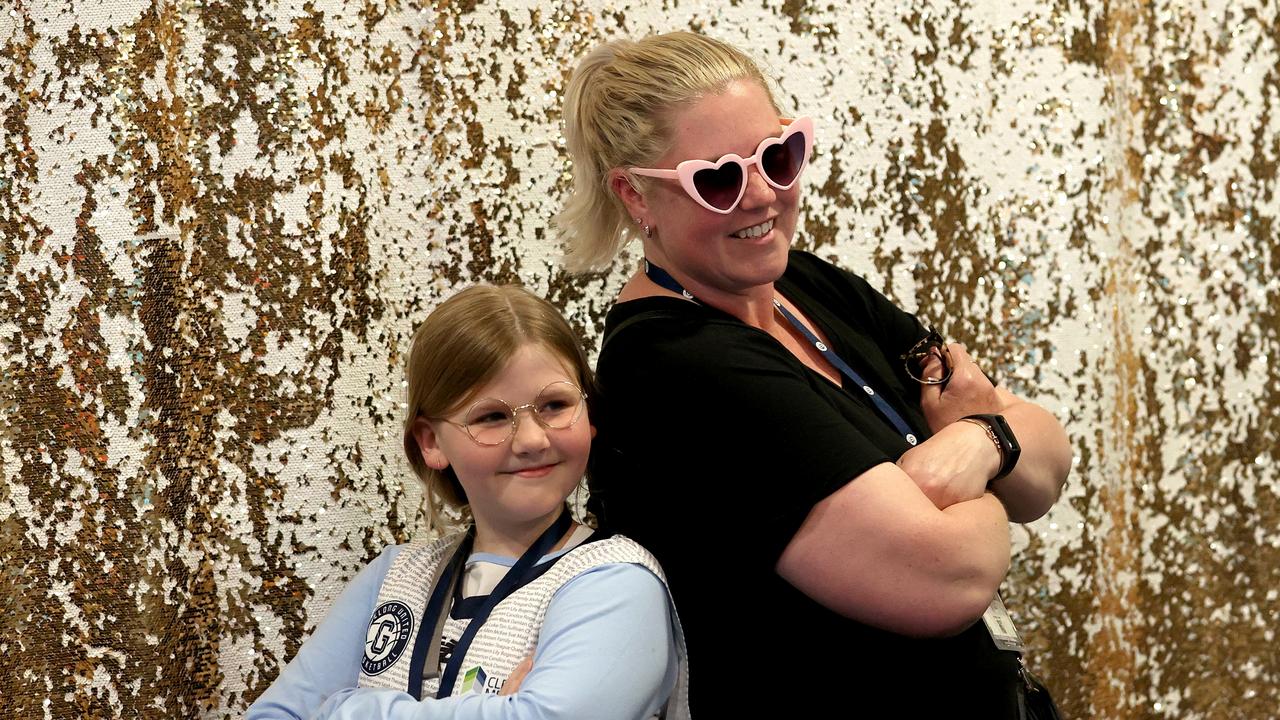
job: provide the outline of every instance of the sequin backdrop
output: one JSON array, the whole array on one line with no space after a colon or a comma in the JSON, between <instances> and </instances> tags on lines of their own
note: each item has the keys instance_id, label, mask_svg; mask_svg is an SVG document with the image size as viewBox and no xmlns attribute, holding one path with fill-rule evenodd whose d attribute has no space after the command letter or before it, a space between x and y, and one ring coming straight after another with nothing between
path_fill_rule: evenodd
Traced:
<instances>
[{"instance_id":1,"label":"sequin backdrop","mask_svg":"<svg viewBox=\"0 0 1280 720\"><path fill-rule=\"evenodd\" d=\"M1032 658L1071 716L1109 718L1265 718L1280 708L1280 665L1275 634L1280 588L1276 372L1280 197L1280 14L1274 2L913 1L872 3L753 2L569 2L6 0L0 7L0 465L0 716L68 718L233 717L268 685L362 562L422 527L418 491L397 451L402 362L412 325L453 289L475 280L524 281L565 309L590 344L626 268L583 279L564 275L548 222L569 183L559 131L559 96L574 59L599 39L691 26L749 48L782 83L784 105L816 116L820 133L798 243L857 271L970 346L1012 387L1061 414L1074 440L1077 466L1064 498L1045 520L1014 529L1016 556L1005 594L1033 644Z\"/></svg>"}]
</instances>

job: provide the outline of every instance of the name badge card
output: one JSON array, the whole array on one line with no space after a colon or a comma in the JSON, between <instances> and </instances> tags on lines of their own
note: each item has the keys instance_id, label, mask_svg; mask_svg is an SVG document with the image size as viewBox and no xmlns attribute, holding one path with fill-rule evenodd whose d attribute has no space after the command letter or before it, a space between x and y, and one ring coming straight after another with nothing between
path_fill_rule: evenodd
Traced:
<instances>
[{"instance_id":1,"label":"name badge card","mask_svg":"<svg viewBox=\"0 0 1280 720\"><path fill-rule=\"evenodd\" d=\"M983 615L983 620L994 642L1000 649L1018 652L1024 652L1025 646L998 592L993 598L991 603Z\"/></svg>"}]
</instances>

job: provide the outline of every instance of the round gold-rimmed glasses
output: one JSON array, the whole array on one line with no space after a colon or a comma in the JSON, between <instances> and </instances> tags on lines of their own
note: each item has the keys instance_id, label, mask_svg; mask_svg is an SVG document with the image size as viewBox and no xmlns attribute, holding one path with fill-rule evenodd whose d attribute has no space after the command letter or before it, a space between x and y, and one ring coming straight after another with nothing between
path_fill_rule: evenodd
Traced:
<instances>
[{"instance_id":1,"label":"round gold-rimmed glasses","mask_svg":"<svg viewBox=\"0 0 1280 720\"><path fill-rule=\"evenodd\" d=\"M555 381L543 387L531 403L513 407L503 400L496 398L481 398L471 405L460 422L444 418L439 418L464 430L473 441L482 446L495 446L504 444L516 431L521 410L528 409L535 420L544 427L550 429L568 429L582 417L587 395L574 383L567 381Z\"/></svg>"},{"instance_id":2,"label":"round gold-rimmed glasses","mask_svg":"<svg viewBox=\"0 0 1280 720\"><path fill-rule=\"evenodd\" d=\"M918 342L906 353L899 357L904 361L906 371L911 378L923 384L934 385L947 383L953 372L950 354L944 339L935 329L930 328L928 334ZM941 374L937 375L937 370L930 374L926 374L926 369L935 357L940 363Z\"/></svg>"}]
</instances>

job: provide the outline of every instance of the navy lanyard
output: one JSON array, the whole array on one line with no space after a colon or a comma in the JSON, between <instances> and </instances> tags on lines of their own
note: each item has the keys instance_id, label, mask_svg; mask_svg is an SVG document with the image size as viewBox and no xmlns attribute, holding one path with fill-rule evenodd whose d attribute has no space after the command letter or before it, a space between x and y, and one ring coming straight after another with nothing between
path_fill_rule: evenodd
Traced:
<instances>
[{"instance_id":1,"label":"navy lanyard","mask_svg":"<svg viewBox=\"0 0 1280 720\"><path fill-rule=\"evenodd\" d=\"M775 297L773 303L776 310L818 350L828 362L850 380L861 387L877 410L911 446L917 445L919 440L903 417L854 370L823 342ZM645 273L654 282L664 288L680 294L688 299L698 302L696 298L665 270L645 259Z\"/></svg>"},{"instance_id":2,"label":"navy lanyard","mask_svg":"<svg viewBox=\"0 0 1280 720\"><path fill-rule=\"evenodd\" d=\"M463 659L474 637L497 604L517 590L545 572L546 567L536 567L537 560L548 553L573 525L567 506L558 518L524 553L508 571L482 604L453 648L442 675L436 697L445 698L451 694ZM426 661L432 644L439 645L440 639L438 630L443 627L442 619L449 612L454 586L460 582L460 576L473 542L474 537L469 534L445 565L425 610L411 659L407 691L416 699L422 700L422 684Z\"/></svg>"}]
</instances>

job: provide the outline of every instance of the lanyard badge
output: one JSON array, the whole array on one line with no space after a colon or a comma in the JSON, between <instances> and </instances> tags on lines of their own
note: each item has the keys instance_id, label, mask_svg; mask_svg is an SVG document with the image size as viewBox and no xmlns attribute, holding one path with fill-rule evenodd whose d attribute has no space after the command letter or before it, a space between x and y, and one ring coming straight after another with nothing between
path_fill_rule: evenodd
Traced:
<instances>
[{"instance_id":1,"label":"lanyard badge","mask_svg":"<svg viewBox=\"0 0 1280 720\"><path fill-rule=\"evenodd\" d=\"M1025 650L1025 646L998 592L997 592L988 608L983 615L983 621L997 647L1003 650L1015 651L1020 653Z\"/></svg>"},{"instance_id":2,"label":"lanyard badge","mask_svg":"<svg viewBox=\"0 0 1280 720\"><path fill-rule=\"evenodd\" d=\"M454 646L441 676L436 698L446 698L452 693L463 660L472 641L497 604L520 588L539 577L550 565L536 566L537 560L548 553L573 525L567 506L558 518L522 555L488 596ZM429 665L433 677L438 664L439 647L445 621L449 615L455 588L460 581L466 559L470 554L473 536L469 534L443 566L424 613L411 658L407 691L417 700L422 700L422 684Z\"/></svg>"}]
</instances>

